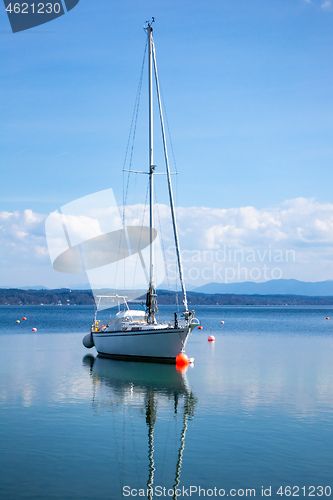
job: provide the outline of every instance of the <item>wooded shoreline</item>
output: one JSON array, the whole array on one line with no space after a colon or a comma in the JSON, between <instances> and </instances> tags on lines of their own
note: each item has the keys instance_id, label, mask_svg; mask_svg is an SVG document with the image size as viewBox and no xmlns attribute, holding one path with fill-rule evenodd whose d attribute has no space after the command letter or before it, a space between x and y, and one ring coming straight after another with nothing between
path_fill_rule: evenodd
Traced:
<instances>
[{"instance_id":1,"label":"wooded shoreline","mask_svg":"<svg viewBox=\"0 0 333 500\"><path fill-rule=\"evenodd\" d=\"M320 296L284 295L252 295L230 294L208 294L192 292L187 292L189 306L202 305L228 305L243 306L247 305L260 306L265 306L274 305L278 306L289 305L333 305L333 297ZM94 305L94 300L93 295L91 290L76 290L64 289L44 290L0 289L0 305ZM181 292L177 292L178 297L176 301L176 292L162 290L158 292L158 303L161 305L172 305L176 303L182 304ZM145 297L142 295L142 301L145 302Z\"/></svg>"}]
</instances>

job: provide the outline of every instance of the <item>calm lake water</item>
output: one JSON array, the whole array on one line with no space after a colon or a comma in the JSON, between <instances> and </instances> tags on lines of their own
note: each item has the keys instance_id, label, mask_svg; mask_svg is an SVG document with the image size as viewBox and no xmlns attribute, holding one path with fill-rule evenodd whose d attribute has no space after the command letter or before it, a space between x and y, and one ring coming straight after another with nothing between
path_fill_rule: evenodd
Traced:
<instances>
[{"instance_id":1,"label":"calm lake water","mask_svg":"<svg viewBox=\"0 0 333 500\"><path fill-rule=\"evenodd\" d=\"M195 330L188 341L186 353L196 361L183 374L173 366L99 359L94 349L87 351L80 341L89 328L93 317L93 307L4 306L0 308L1 342L0 411L1 415L0 498L5 500L42 499L70 499L177 498L266 497L280 499L288 496L332 498L333 483L333 307L196 307L196 315L201 321L204 330ZM162 316L174 308L160 307ZM212 344L206 340L211 333L217 340Z\"/></svg>"}]
</instances>

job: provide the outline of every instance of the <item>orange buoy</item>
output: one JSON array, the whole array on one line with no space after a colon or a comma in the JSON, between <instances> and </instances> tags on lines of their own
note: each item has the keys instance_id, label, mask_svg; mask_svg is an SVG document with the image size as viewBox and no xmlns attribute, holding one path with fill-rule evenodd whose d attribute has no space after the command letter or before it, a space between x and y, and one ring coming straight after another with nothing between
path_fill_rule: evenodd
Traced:
<instances>
[{"instance_id":1,"label":"orange buoy","mask_svg":"<svg viewBox=\"0 0 333 500\"><path fill-rule=\"evenodd\" d=\"M37 328L32 328L32 331L35 332L37 331Z\"/></svg>"},{"instance_id":2,"label":"orange buoy","mask_svg":"<svg viewBox=\"0 0 333 500\"><path fill-rule=\"evenodd\" d=\"M214 342L215 341L215 337L212 335L211 334L208 338L209 343L210 342Z\"/></svg>"},{"instance_id":3,"label":"orange buoy","mask_svg":"<svg viewBox=\"0 0 333 500\"><path fill-rule=\"evenodd\" d=\"M224 324L224 321L221 321L221 324Z\"/></svg>"},{"instance_id":4,"label":"orange buoy","mask_svg":"<svg viewBox=\"0 0 333 500\"><path fill-rule=\"evenodd\" d=\"M188 365L189 361L189 360L186 354L181 352L177 355L176 360L176 365L179 367L184 367Z\"/></svg>"},{"instance_id":5,"label":"orange buoy","mask_svg":"<svg viewBox=\"0 0 333 500\"><path fill-rule=\"evenodd\" d=\"M326 320L329 320L329 317L326 317Z\"/></svg>"},{"instance_id":6,"label":"orange buoy","mask_svg":"<svg viewBox=\"0 0 333 500\"><path fill-rule=\"evenodd\" d=\"M27 318L25 317L23 317L22 320L27 320Z\"/></svg>"},{"instance_id":7,"label":"orange buoy","mask_svg":"<svg viewBox=\"0 0 333 500\"><path fill-rule=\"evenodd\" d=\"M203 329L203 327L202 326L198 326L198 329Z\"/></svg>"}]
</instances>

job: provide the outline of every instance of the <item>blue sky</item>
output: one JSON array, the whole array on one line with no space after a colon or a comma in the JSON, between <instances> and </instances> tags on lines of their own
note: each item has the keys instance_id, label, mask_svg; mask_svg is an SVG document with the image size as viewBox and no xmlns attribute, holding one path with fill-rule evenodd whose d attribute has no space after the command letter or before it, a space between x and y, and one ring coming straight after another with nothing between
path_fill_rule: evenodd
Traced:
<instances>
[{"instance_id":1,"label":"blue sky","mask_svg":"<svg viewBox=\"0 0 333 500\"><path fill-rule=\"evenodd\" d=\"M185 209L204 207L211 210L239 210L243 207L254 207L256 214L280 214L276 222L285 236L283 248L296 248L295 233L303 230L302 253L298 268L289 268L282 276L308 280L333 279L333 270L330 255L333 242L332 172L333 148L333 5L327 0L230 0L147 2L139 1L80 0L79 4L69 13L45 25L13 35L4 8L0 9L1 97L1 131L0 146L1 180L0 213L11 214L2 217L3 249L0 262L4 285L17 284L42 284L48 260L36 261L34 247L46 248L41 224L48 213L77 198L111 187L119 204L122 200L122 168L145 43L144 21L155 15L154 34L161 82L177 164L177 204ZM284 230L282 213L287 200L305 199L301 204L290 202L288 206L298 207L293 217L292 229ZM141 121L137 136L144 143L133 168L143 169L147 160L144 126ZM304 240L307 224L303 214L308 210L315 231ZM250 240L226 240L226 244L250 248ZM267 231L265 245L281 244L282 240L270 239ZM220 228L222 223L219 214L211 227ZM199 240L191 242L191 249L203 248ZM21 245L14 241L15 229L21 234ZM8 250L14 243L17 253L15 259ZM38 223L34 227L26 225L32 216ZM213 247L224 244L213 236ZM30 236L32 246L24 246ZM310 262L314 267L310 275L308 267ZM318 230L326 233L318 239ZM23 215L27 209L33 216Z\"/></svg>"}]
</instances>

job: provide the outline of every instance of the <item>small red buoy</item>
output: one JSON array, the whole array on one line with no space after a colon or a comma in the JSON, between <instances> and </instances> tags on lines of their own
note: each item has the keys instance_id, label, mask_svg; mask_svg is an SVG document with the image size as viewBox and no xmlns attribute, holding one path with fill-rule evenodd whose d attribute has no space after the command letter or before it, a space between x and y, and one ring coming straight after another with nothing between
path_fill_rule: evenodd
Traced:
<instances>
[{"instance_id":1,"label":"small red buoy","mask_svg":"<svg viewBox=\"0 0 333 500\"><path fill-rule=\"evenodd\" d=\"M224 324L224 321L221 321L221 324Z\"/></svg>"},{"instance_id":2,"label":"small red buoy","mask_svg":"<svg viewBox=\"0 0 333 500\"><path fill-rule=\"evenodd\" d=\"M215 341L215 337L212 335L208 337L208 341L210 342L214 342Z\"/></svg>"},{"instance_id":3,"label":"small red buoy","mask_svg":"<svg viewBox=\"0 0 333 500\"><path fill-rule=\"evenodd\" d=\"M22 320L27 320L27 318L25 317L23 317Z\"/></svg>"},{"instance_id":4,"label":"small red buoy","mask_svg":"<svg viewBox=\"0 0 333 500\"><path fill-rule=\"evenodd\" d=\"M203 327L202 326L198 326L198 329L203 329Z\"/></svg>"},{"instance_id":5,"label":"small red buoy","mask_svg":"<svg viewBox=\"0 0 333 500\"><path fill-rule=\"evenodd\" d=\"M32 328L32 331L35 332L37 331L37 328Z\"/></svg>"},{"instance_id":6,"label":"small red buoy","mask_svg":"<svg viewBox=\"0 0 333 500\"><path fill-rule=\"evenodd\" d=\"M326 320L329 320L329 317L326 317Z\"/></svg>"},{"instance_id":7,"label":"small red buoy","mask_svg":"<svg viewBox=\"0 0 333 500\"><path fill-rule=\"evenodd\" d=\"M188 365L189 361L187 355L184 353L181 352L177 355L176 360L176 365L179 367L184 367Z\"/></svg>"}]
</instances>

